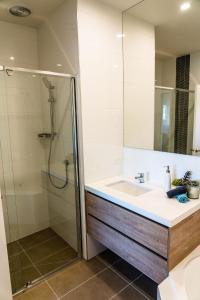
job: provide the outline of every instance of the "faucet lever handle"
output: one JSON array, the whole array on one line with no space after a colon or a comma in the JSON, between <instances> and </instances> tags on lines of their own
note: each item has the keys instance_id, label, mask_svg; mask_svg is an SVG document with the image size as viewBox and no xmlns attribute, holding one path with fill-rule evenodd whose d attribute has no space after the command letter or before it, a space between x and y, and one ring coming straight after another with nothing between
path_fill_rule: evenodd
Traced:
<instances>
[{"instance_id":1,"label":"faucet lever handle","mask_svg":"<svg viewBox=\"0 0 200 300\"><path fill-rule=\"evenodd\" d=\"M138 175L140 176L136 176L135 179L138 179L140 183L144 183L144 173L140 172L138 172Z\"/></svg>"},{"instance_id":2,"label":"faucet lever handle","mask_svg":"<svg viewBox=\"0 0 200 300\"><path fill-rule=\"evenodd\" d=\"M144 177L144 173L140 172L137 174L141 176L139 177Z\"/></svg>"}]
</instances>

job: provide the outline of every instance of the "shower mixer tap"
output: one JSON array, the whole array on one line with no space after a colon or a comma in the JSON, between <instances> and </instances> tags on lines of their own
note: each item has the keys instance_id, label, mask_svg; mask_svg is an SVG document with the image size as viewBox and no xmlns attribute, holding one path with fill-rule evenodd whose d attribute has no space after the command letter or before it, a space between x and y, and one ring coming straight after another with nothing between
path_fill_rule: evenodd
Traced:
<instances>
[{"instance_id":1,"label":"shower mixer tap","mask_svg":"<svg viewBox=\"0 0 200 300\"><path fill-rule=\"evenodd\" d=\"M52 135L51 133L49 133L43 132L45 133L40 133L38 134L38 138L45 139L49 139L53 136ZM56 133L52 134L54 135L55 138L56 134Z\"/></svg>"}]
</instances>

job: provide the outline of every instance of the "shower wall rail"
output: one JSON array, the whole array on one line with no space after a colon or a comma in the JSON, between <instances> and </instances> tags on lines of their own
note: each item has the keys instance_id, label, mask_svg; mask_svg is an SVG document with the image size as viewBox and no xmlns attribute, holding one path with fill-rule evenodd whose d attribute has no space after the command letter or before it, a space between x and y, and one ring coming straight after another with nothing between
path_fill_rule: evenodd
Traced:
<instances>
[{"instance_id":1,"label":"shower wall rail","mask_svg":"<svg viewBox=\"0 0 200 300\"><path fill-rule=\"evenodd\" d=\"M62 73L55 72L42 70L29 69L27 68L13 67L2 65L0 65L0 71L6 71L8 74L9 76L9 71L12 72L12 71L21 72L36 74L52 76L55 76L69 78L76 78L77 76L77 75Z\"/></svg>"},{"instance_id":2,"label":"shower wall rail","mask_svg":"<svg viewBox=\"0 0 200 300\"><path fill-rule=\"evenodd\" d=\"M195 93L195 91L194 90L190 90L178 88L171 87L159 86L155 86L156 89L166 90L171 91L175 91L176 93L176 91L188 93Z\"/></svg>"}]
</instances>

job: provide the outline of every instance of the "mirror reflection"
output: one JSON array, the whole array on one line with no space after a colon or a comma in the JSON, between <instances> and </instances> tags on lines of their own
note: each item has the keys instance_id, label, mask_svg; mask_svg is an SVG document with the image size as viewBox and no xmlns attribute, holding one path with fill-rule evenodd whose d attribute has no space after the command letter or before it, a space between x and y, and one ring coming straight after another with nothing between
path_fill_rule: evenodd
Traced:
<instances>
[{"instance_id":1,"label":"mirror reflection","mask_svg":"<svg viewBox=\"0 0 200 300\"><path fill-rule=\"evenodd\" d=\"M181 2L178 0L144 0L127 11L123 15L123 20L124 36L123 41L124 49L124 146L176 153L194 155L198 155L200 147L200 39L199 35L200 23L200 2L196 0L189 2Z\"/></svg>"}]
</instances>

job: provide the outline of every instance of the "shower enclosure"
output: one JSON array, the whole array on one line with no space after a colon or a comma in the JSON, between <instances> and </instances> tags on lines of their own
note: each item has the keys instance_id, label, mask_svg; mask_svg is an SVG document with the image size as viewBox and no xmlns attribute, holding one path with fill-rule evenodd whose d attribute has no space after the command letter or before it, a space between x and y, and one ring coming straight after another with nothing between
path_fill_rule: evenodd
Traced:
<instances>
[{"instance_id":1,"label":"shower enclosure","mask_svg":"<svg viewBox=\"0 0 200 300\"><path fill-rule=\"evenodd\" d=\"M76 80L72 75L18 68L0 67L0 181L8 250L11 279L13 293L20 291L36 282L45 276L69 264L81 256L80 215L79 198L78 163L77 136L76 103Z\"/></svg>"},{"instance_id":2,"label":"shower enclosure","mask_svg":"<svg viewBox=\"0 0 200 300\"><path fill-rule=\"evenodd\" d=\"M192 154L194 132L193 131L194 126L195 104L195 91L191 90L178 89L170 87L155 86L155 123L154 142L154 146L155 150L160 151L176 153L181 153L177 149L177 144L181 146L182 143L186 144L185 149L185 154ZM188 107L185 110L185 115L177 109L177 95L184 97L187 96L188 101L187 102ZM185 126L188 130L183 131L179 138L176 134L177 131L181 131ZM180 120L178 123L178 117ZM183 105L182 101L180 104Z\"/></svg>"}]
</instances>

